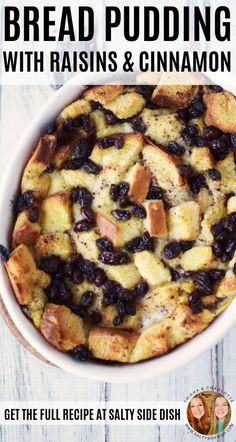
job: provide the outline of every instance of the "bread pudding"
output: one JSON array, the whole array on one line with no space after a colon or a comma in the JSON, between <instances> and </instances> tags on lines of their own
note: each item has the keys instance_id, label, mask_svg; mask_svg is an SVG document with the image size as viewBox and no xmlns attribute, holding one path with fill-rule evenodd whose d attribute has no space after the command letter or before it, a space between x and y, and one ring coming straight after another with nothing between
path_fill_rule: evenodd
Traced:
<instances>
[{"instance_id":1,"label":"bread pudding","mask_svg":"<svg viewBox=\"0 0 236 442\"><path fill-rule=\"evenodd\" d=\"M202 332L232 301L236 293L236 98L219 86L126 86L115 84L87 87L75 102L66 107L40 138L23 171L18 198L14 205L14 223L11 251L0 245L0 250L17 300L23 311L50 344L80 361L92 358L123 363L133 363L165 354Z\"/></svg>"}]
</instances>

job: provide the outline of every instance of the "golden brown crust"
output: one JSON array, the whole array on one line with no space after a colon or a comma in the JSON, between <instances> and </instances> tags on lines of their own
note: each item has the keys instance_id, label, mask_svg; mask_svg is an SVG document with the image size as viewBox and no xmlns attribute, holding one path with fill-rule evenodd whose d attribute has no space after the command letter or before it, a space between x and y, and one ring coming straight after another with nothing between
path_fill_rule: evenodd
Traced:
<instances>
[{"instance_id":1,"label":"golden brown crust","mask_svg":"<svg viewBox=\"0 0 236 442\"><path fill-rule=\"evenodd\" d=\"M141 203L146 197L150 186L151 176L150 170L146 167L142 166L139 162L134 167L132 171L131 179L129 185L129 190L128 194L131 200L137 203Z\"/></svg>"},{"instance_id":2,"label":"golden brown crust","mask_svg":"<svg viewBox=\"0 0 236 442\"><path fill-rule=\"evenodd\" d=\"M234 96L229 92L225 92L219 93L212 93L204 95L204 102L206 106L205 119L206 125L212 125L227 133L231 133L236 131L236 100Z\"/></svg>"},{"instance_id":3,"label":"golden brown crust","mask_svg":"<svg viewBox=\"0 0 236 442\"><path fill-rule=\"evenodd\" d=\"M100 213L96 213L96 222L97 228L99 232L102 237L105 237L111 241L115 248L118 245L119 241L120 228L119 227L115 222L113 222L108 218L104 215Z\"/></svg>"},{"instance_id":4,"label":"golden brown crust","mask_svg":"<svg viewBox=\"0 0 236 442\"><path fill-rule=\"evenodd\" d=\"M43 314L41 322L40 329L45 338L55 347L62 351L66 351L70 350L79 345L82 345L86 343L86 340L83 328L83 323L80 317L71 312L69 308L63 305L47 304Z\"/></svg>"},{"instance_id":5,"label":"golden brown crust","mask_svg":"<svg viewBox=\"0 0 236 442\"><path fill-rule=\"evenodd\" d=\"M13 236L13 241L14 247L22 243L27 244L25 245L30 245L34 244L40 234L41 228L39 224L40 223L31 223L28 218L28 213L25 211L19 214L17 218L16 224L15 224L12 236Z\"/></svg>"},{"instance_id":6,"label":"golden brown crust","mask_svg":"<svg viewBox=\"0 0 236 442\"><path fill-rule=\"evenodd\" d=\"M33 256L27 246L21 243L12 253L9 259L6 263L6 267L13 289L18 301L22 305L26 305L33 301L35 294L38 288L43 288L47 287L50 283L51 279L49 275L42 271L37 269Z\"/></svg>"},{"instance_id":7,"label":"golden brown crust","mask_svg":"<svg viewBox=\"0 0 236 442\"><path fill-rule=\"evenodd\" d=\"M167 236L167 229L166 216L164 206L162 200L159 200L155 201L148 201L145 206L147 214L146 222L146 226L149 233L152 237L162 238Z\"/></svg>"},{"instance_id":8,"label":"golden brown crust","mask_svg":"<svg viewBox=\"0 0 236 442\"><path fill-rule=\"evenodd\" d=\"M153 92L151 100L156 104L161 107L171 108L180 107L186 107L194 97L197 94L198 88L197 86L187 85L171 85L173 86L165 85L158 85Z\"/></svg>"},{"instance_id":9,"label":"golden brown crust","mask_svg":"<svg viewBox=\"0 0 236 442\"><path fill-rule=\"evenodd\" d=\"M108 103L114 99L120 94L124 91L124 86L117 84L113 84L115 85L109 85L95 86L90 88L84 92L83 96L86 100L97 101L103 105L107 104Z\"/></svg>"},{"instance_id":10,"label":"golden brown crust","mask_svg":"<svg viewBox=\"0 0 236 442\"><path fill-rule=\"evenodd\" d=\"M88 340L89 348L95 358L111 361L124 362L129 362L129 357L136 342L139 336L139 333L113 329L114 328L93 327L90 332Z\"/></svg>"}]
</instances>

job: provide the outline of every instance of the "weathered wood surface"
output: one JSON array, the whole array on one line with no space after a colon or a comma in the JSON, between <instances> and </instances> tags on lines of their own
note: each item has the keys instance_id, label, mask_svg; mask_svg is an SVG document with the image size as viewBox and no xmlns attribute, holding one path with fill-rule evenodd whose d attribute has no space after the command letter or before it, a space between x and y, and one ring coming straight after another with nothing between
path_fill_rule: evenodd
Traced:
<instances>
[{"instance_id":1,"label":"weathered wood surface","mask_svg":"<svg viewBox=\"0 0 236 442\"><path fill-rule=\"evenodd\" d=\"M182 400L192 391L203 386L222 387L236 399L236 380L235 376L236 358L235 346L236 338L236 325L228 334L221 343L192 362L184 367L169 374L149 381L132 384L110 384L87 381L43 362L28 352L12 334L1 316L0 319L0 349L1 359L0 390L1 400L72 400L81 401L90 400L94 401L101 400ZM135 442L143 440L148 442L161 441L191 442L196 439L186 433L185 427L131 426L118 425L118 427L90 426L76 426L72 425L68 427L58 426L59 427L13 426L0 428L0 440L6 442L39 442L43 441L52 442L76 441L81 442L119 442L124 441ZM8 160L12 156L20 136L40 107L53 92L53 88L47 87L5 87L1 88L0 115L0 179L3 174ZM236 442L236 432L234 428L225 438L225 442Z\"/></svg>"}]
</instances>

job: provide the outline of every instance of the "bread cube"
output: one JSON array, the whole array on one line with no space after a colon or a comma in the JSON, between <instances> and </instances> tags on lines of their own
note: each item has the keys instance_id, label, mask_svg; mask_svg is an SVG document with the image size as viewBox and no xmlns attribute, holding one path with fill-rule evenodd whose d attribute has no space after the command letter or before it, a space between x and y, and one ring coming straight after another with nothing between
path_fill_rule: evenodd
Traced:
<instances>
[{"instance_id":1,"label":"bread cube","mask_svg":"<svg viewBox=\"0 0 236 442\"><path fill-rule=\"evenodd\" d=\"M104 104L104 108L111 111L120 119L124 119L129 118L137 114L141 111L144 106L146 101L145 100L142 95L141 95L136 92L128 92L126 93L118 96L108 103Z\"/></svg>"},{"instance_id":2,"label":"bread cube","mask_svg":"<svg viewBox=\"0 0 236 442\"><path fill-rule=\"evenodd\" d=\"M50 185L48 191L48 195L49 195L63 191L64 191L70 188L66 183L63 176L63 171L55 171L50 174Z\"/></svg>"},{"instance_id":3,"label":"bread cube","mask_svg":"<svg viewBox=\"0 0 236 442\"><path fill-rule=\"evenodd\" d=\"M24 211L20 213L19 214L16 221L13 232L13 242L14 246L15 246L22 243L29 245L33 244L37 238L40 234L41 228L39 223L38 222L34 223L31 223L28 218L28 211Z\"/></svg>"},{"instance_id":4,"label":"bread cube","mask_svg":"<svg viewBox=\"0 0 236 442\"><path fill-rule=\"evenodd\" d=\"M168 331L167 326L164 321L163 322L154 324L144 331L143 331L138 340L130 356L129 362L132 363L151 358L156 356L160 356L168 352L169 348L168 343Z\"/></svg>"},{"instance_id":5,"label":"bread cube","mask_svg":"<svg viewBox=\"0 0 236 442\"><path fill-rule=\"evenodd\" d=\"M53 346L62 351L68 351L76 347L76 346L85 344L86 340L84 331L83 327L83 323L80 317L72 312L68 307L61 305L47 304L42 317L40 328L41 332L44 336Z\"/></svg>"},{"instance_id":6,"label":"bread cube","mask_svg":"<svg viewBox=\"0 0 236 442\"><path fill-rule=\"evenodd\" d=\"M143 123L146 128L145 135L153 141L158 144L165 146L167 146L168 142L176 139L180 138L181 134L182 126L175 113L166 113L160 114L160 110L154 110L146 108L141 112L141 118Z\"/></svg>"},{"instance_id":7,"label":"bread cube","mask_svg":"<svg viewBox=\"0 0 236 442\"><path fill-rule=\"evenodd\" d=\"M183 253L183 254L180 261L181 265L185 271L194 271L208 269L214 267L214 266L216 262L214 255L210 246L197 246L190 249Z\"/></svg>"},{"instance_id":8,"label":"bread cube","mask_svg":"<svg viewBox=\"0 0 236 442\"><path fill-rule=\"evenodd\" d=\"M101 149L98 144L96 144L91 154L90 159L104 168L110 168L123 173L123 174L134 164L138 157L142 149L143 145L143 139L141 135L137 134L124 134L124 145L120 150L115 147L111 147L106 149Z\"/></svg>"},{"instance_id":9,"label":"bread cube","mask_svg":"<svg viewBox=\"0 0 236 442\"><path fill-rule=\"evenodd\" d=\"M129 289L134 287L138 282L140 278L140 275L137 269L133 263L129 263L125 265L114 265L116 266L109 265L105 265L99 264L99 266L103 268L109 278L115 280L125 288Z\"/></svg>"},{"instance_id":10,"label":"bread cube","mask_svg":"<svg viewBox=\"0 0 236 442\"><path fill-rule=\"evenodd\" d=\"M118 329L138 330L141 324L141 310L140 306L138 306L136 312L136 314L132 316L130 315L125 315L124 319L120 325L114 328ZM108 305L110 306L103 307L102 312L103 320L102 325L108 327L113 327L113 323L114 319L117 315L117 311L115 306L113 305Z\"/></svg>"},{"instance_id":11,"label":"bread cube","mask_svg":"<svg viewBox=\"0 0 236 442\"><path fill-rule=\"evenodd\" d=\"M201 230L199 238L202 241L206 244L212 244L214 238L211 232L211 226L216 223L220 221L220 219L224 217L226 214L226 209L224 203L224 199L220 193L218 194L214 195L213 201L213 205L210 206L206 211L204 215L203 219L201 223Z\"/></svg>"},{"instance_id":12,"label":"bread cube","mask_svg":"<svg viewBox=\"0 0 236 442\"><path fill-rule=\"evenodd\" d=\"M89 191L93 191L98 177L88 173L86 171L80 170L62 170L60 173L62 176L65 183L66 188L70 188L69 189L80 186L82 187L86 187Z\"/></svg>"},{"instance_id":13,"label":"bread cube","mask_svg":"<svg viewBox=\"0 0 236 442\"><path fill-rule=\"evenodd\" d=\"M231 197L230 197L227 202L227 213L229 214L233 212L236 212L236 195L235 195Z\"/></svg>"},{"instance_id":14,"label":"bread cube","mask_svg":"<svg viewBox=\"0 0 236 442\"><path fill-rule=\"evenodd\" d=\"M106 85L95 86L88 89L83 93L83 96L85 100L97 101L103 105L105 105L109 103L122 93L124 89L124 86L119 84L115 84L111 85L108 84Z\"/></svg>"},{"instance_id":15,"label":"bread cube","mask_svg":"<svg viewBox=\"0 0 236 442\"><path fill-rule=\"evenodd\" d=\"M234 158L234 154L231 150L231 152L229 152L225 159L217 162L217 168L221 174L220 187L221 191L225 193L227 193L236 190L236 168Z\"/></svg>"},{"instance_id":16,"label":"bread cube","mask_svg":"<svg viewBox=\"0 0 236 442\"><path fill-rule=\"evenodd\" d=\"M157 180L159 185L164 189L168 189L171 187L180 187L184 186L184 181L177 167L177 161L170 155L166 152L163 151L160 147L149 144L144 146L143 151L143 158L146 164L149 168L154 176Z\"/></svg>"},{"instance_id":17,"label":"bread cube","mask_svg":"<svg viewBox=\"0 0 236 442\"><path fill-rule=\"evenodd\" d=\"M196 171L201 172L214 167L214 161L209 148L205 147L199 148L198 147L192 149L191 158L191 165Z\"/></svg>"},{"instance_id":18,"label":"bread cube","mask_svg":"<svg viewBox=\"0 0 236 442\"><path fill-rule=\"evenodd\" d=\"M197 314L193 314L190 309L187 305L179 305L171 318L170 323L170 327L169 331L168 336L169 349L175 348L175 347L184 343L191 338L201 332L207 327L208 323L203 320L201 316Z\"/></svg>"},{"instance_id":19,"label":"bread cube","mask_svg":"<svg viewBox=\"0 0 236 442\"><path fill-rule=\"evenodd\" d=\"M143 231L143 227L142 222L140 219L131 218L130 220L126 221L119 221L115 219L112 215L106 213L102 213L97 211L96 214L96 222L97 228L101 236L109 239L112 243L114 247L122 247L125 243L129 241L133 238L140 235Z\"/></svg>"},{"instance_id":20,"label":"bread cube","mask_svg":"<svg viewBox=\"0 0 236 442\"><path fill-rule=\"evenodd\" d=\"M159 84L154 90L151 99L154 103L161 107L171 108L180 107L186 107L198 92L198 86L188 85L163 85Z\"/></svg>"},{"instance_id":21,"label":"bread cube","mask_svg":"<svg viewBox=\"0 0 236 442\"><path fill-rule=\"evenodd\" d=\"M35 250L38 257L49 255L54 255L59 257L64 260L72 253L72 248L69 235L65 233L54 233L50 234L43 234L38 237L35 243Z\"/></svg>"},{"instance_id":22,"label":"bread cube","mask_svg":"<svg viewBox=\"0 0 236 442\"><path fill-rule=\"evenodd\" d=\"M47 194L50 183L50 178L49 174L42 174L50 164L56 147L56 136L53 134L47 134L41 138L33 154L25 167L21 183L21 191L24 192L28 190L34 191L37 197L43 197Z\"/></svg>"},{"instance_id":23,"label":"bread cube","mask_svg":"<svg viewBox=\"0 0 236 442\"><path fill-rule=\"evenodd\" d=\"M86 259L88 259L94 261L98 261L98 258L99 250L96 244L96 239L100 238L99 237L94 231L90 231L86 232L73 232L72 235L73 241L75 242L76 250L79 253Z\"/></svg>"},{"instance_id":24,"label":"bread cube","mask_svg":"<svg viewBox=\"0 0 236 442\"><path fill-rule=\"evenodd\" d=\"M214 126L218 128L224 132L229 133L236 132L236 99L232 93L224 91L220 93L212 93L204 95L204 102L206 106L205 119L206 125L210 125Z\"/></svg>"},{"instance_id":25,"label":"bread cube","mask_svg":"<svg viewBox=\"0 0 236 442\"><path fill-rule=\"evenodd\" d=\"M41 208L41 212L42 232L45 233L66 232L72 228L71 203L70 199L70 195L68 191L63 191L65 192L60 192L50 195L42 201Z\"/></svg>"},{"instance_id":26,"label":"bread cube","mask_svg":"<svg viewBox=\"0 0 236 442\"><path fill-rule=\"evenodd\" d=\"M147 281L149 285L153 286L162 285L170 281L171 281L171 275L169 270L164 266L163 262L156 257L152 252L147 251L143 251L134 255L134 262L139 272L143 278Z\"/></svg>"},{"instance_id":27,"label":"bread cube","mask_svg":"<svg viewBox=\"0 0 236 442\"><path fill-rule=\"evenodd\" d=\"M148 201L145 205L146 210L147 214L147 217L144 222L147 229L150 235L149 236L162 238L167 236L167 229L166 216L163 203L162 200L157 200L153 201Z\"/></svg>"},{"instance_id":28,"label":"bread cube","mask_svg":"<svg viewBox=\"0 0 236 442\"><path fill-rule=\"evenodd\" d=\"M196 198L196 201L198 204L199 205L201 214L204 214L209 207L213 205L213 198L208 189L202 187Z\"/></svg>"},{"instance_id":29,"label":"bread cube","mask_svg":"<svg viewBox=\"0 0 236 442\"><path fill-rule=\"evenodd\" d=\"M27 306L27 314L29 317L33 322L35 326L35 327L39 329L43 313L44 307L47 302L47 297L45 292L40 288L35 290L34 296L34 300Z\"/></svg>"},{"instance_id":30,"label":"bread cube","mask_svg":"<svg viewBox=\"0 0 236 442\"><path fill-rule=\"evenodd\" d=\"M168 215L168 229L170 238L177 240L187 240L191 241L196 239L198 237L200 229L200 209L198 203L193 201L188 201L190 202L185 202L175 207L170 208Z\"/></svg>"},{"instance_id":31,"label":"bread cube","mask_svg":"<svg viewBox=\"0 0 236 442\"><path fill-rule=\"evenodd\" d=\"M63 145L56 149L52 160L52 164L54 165L58 168L60 168L65 161L71 156L73 149L73 148L72 144L65 144L67 145Z\"/></svg>"},{"instance_id":32,"label":"bread cube","mask_svg":"<svg viewBox=\"0 0 236 442\"><path fill-rule=\"evenodd\" d=\"M101 138L107 136L118 133L123 133L125 134L134 132L133 128L131 124L127 122L111 125L107 123L104 116L104 112L103 112L99 110L94 110L90 115L91 120L94 125L96 129L96 132L97 138Z\"/></svg>"},{"instance_id":33,"label":"bread cube","mask_svg":"<svg viewBox=\"0 0 236 442\"><path fill-rule=\"evenodd\" d=\"M128 195L133 202L138 203L142 203L143 201L146 197L148 193L150 185L151 179L151 175L150 171L147 167L143 166L139 163L136 163L132 168L130 171L128 180L129 184L129 190Z\"/></svg>"},{"instance_id":34,"label":"bread cube","mask_svg":"<svg viewBox=\"0 0 236 442\"><path fill-rule=\"evenodd\" d=\"M130 332L122 330L118 330L113 328L93 327L90 332L88 340L89 348L95 358L113 361L122 362L128 362L131 353L138 339L139 335L137 332Z\"/></svg>"},{"instance_id":35,"label":"bread cube","mask_svg":"<svg viewBox=\"0 0 236 442\"><path fill-rule=\"evenodd\" d=\"M81 115L86 115L90 113L91 111L91 107L90 103L86 100L82 99L79 99L68 106L61 112L60 117L64 120L71 119L75 119L75 118L80 116Z\"/></svg>"},{"instance_id":36,"label":"bread cube","mask_svg":"<svg viewBox=\"0 0 236 442\"><path fill-rule=\"evenodd\" d=\"M29 249L26 245L22 244L15 248L12 252L9 259L6 263L6 267L9 277L11 283L17 299L20 305L26 305L31 303L34 299L38 289L39 288L45 289L50 283L51 279L49 275L42 271L37 269L35 261Z\"/></svg>"}]
</instances>

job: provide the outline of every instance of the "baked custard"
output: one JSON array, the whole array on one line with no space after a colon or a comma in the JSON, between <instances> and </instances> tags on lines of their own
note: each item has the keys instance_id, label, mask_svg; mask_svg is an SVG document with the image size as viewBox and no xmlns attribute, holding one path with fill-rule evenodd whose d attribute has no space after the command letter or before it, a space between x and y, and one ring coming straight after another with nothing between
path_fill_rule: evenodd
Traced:
<instances>
[{"instance_id":1,"label":"baked custard","mask_svg":"<svg viewBox=\"0 0 236 442\"><path fill-rule=\"evenodd\" d=\"M55 347L79 360L91 358L124 363L133 363L165 354L200 333L229 305L236 293L236 174L235 163L236 141L236 97L218 86L125 86L118 84L87 87L77 100L65 108L40 139L23 172L19 197L16 203L17 213L12 236L12 249L9 255L2 245L1 252L16 297L23 310L46 339Z\"/></svg>"}]
</instances>

